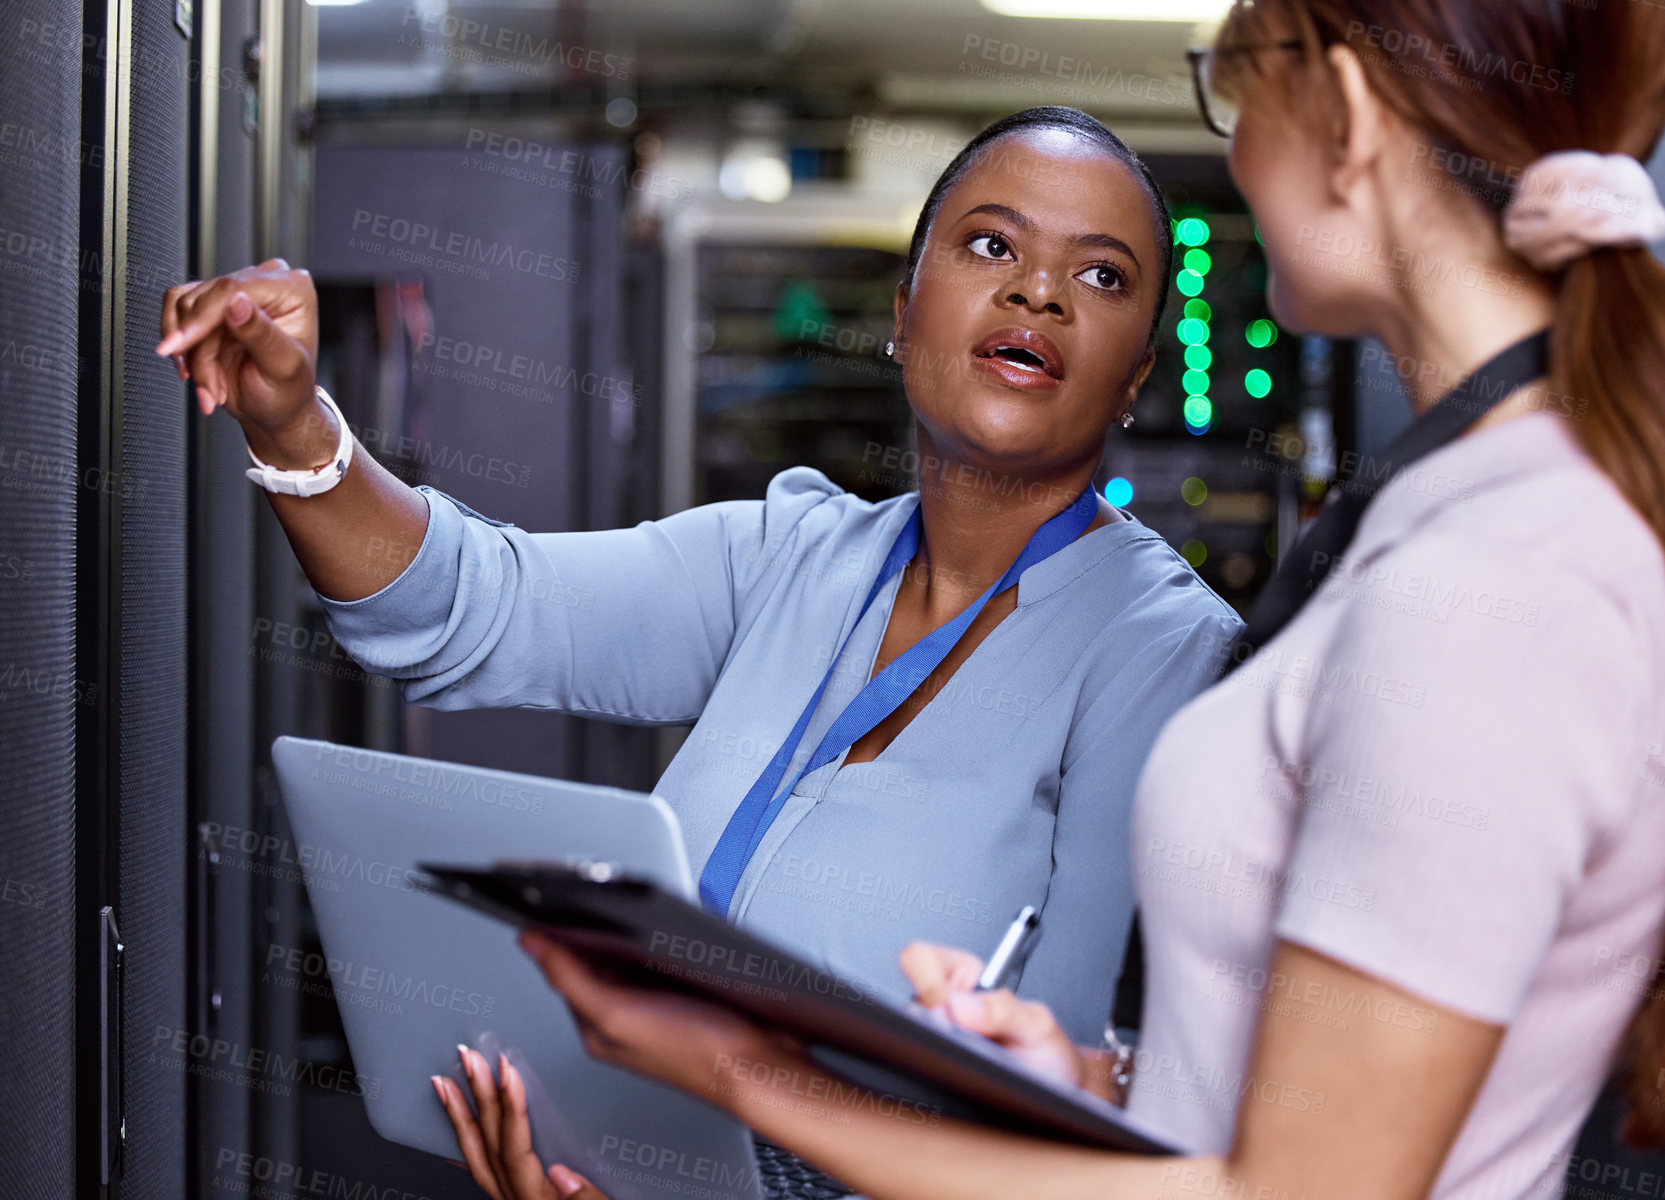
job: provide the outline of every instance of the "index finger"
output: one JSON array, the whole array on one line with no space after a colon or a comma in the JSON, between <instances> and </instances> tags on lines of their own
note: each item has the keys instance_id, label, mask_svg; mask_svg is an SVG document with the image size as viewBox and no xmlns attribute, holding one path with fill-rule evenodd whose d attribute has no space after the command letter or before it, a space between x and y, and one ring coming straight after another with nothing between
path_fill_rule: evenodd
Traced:
<instances>
[{"instance_id":1,"label":"index finger","mask_svg":"<svg viewBox=\"0 0 1665 1200\"><path fill-rule=\"evenodd\" d=\"M246 295L254 306L264 310L273 302L285 299L284 289L261 277L238 278L223 276L206 283L187 288L173 298L170 307L186 310L177 327L160 341L155 348L156 354L166 356L187 351L226 322L227 309L239 293Z\"/></svg>"},{"instance_id":2,"label":"index finger","mask_svg":"<svg viewBox=\"0 0 1665 1200\"><path fill-rule=\"evenodd\" d=\"M200 281L191 281L170 287L165 291L161 307L160 332L165 340L180 327L183 301L192 292L201 286ZM182 381L190 378L183 354L175 353L170 356Z\"/></svg>"},{"instance_id":3,"label":"index finger","mask_svg":"<svg viewBox=\"0 0 1665 1200\"><path fill-rule=\"evenodd\" d=\"M981 959L966 951L922 941L910 943L899 955L899 964L914 986L919 1002L927 1007L941 1007L950 993L974 990L984 965Z\"/></svg>"},{"instance_id":4,"label":"index finger","mask_svg":"<svg viewBox=\"0 0 1665 1200\"><path fill-rule=\"evenodd\" d=\"M478 1124L461 1091L453 1081L437 1075L431 1078L446 1112L452 1123L468 1169L478 1185L494 1200L505 1200L498 1186Z\"/></svg>"},{"instance_id":5,"label":"index finger","mask_svg":"<svg viewBox=\"0 0 1665 1200\"><path fill-rule=\"evenodd\" d=\"M175 285L165 290L161 307L161 317L160 326L161 332L164 338L179 327L178 301L182 296L201 285L197 280Z\"/></svg>"},{"instance_id":6,"label":"index finger","mask_svg":"<svg viewBox=\"0 0 1665 1200\"><path fill-rule=\"evenodd\" d=\"M516 1195L534 1200L548 1196L554 1189L532 1145L531 1134L524 1081L515 1067L505 1059L502 1068L504 1103L498 1156L504 1172Z\"/></svg>"}]
</instances>

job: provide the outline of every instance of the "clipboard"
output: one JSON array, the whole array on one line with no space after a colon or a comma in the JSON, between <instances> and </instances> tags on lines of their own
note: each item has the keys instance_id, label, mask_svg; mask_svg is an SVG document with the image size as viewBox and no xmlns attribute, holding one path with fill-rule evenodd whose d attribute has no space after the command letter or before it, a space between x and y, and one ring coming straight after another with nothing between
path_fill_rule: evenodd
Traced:
<instances>
[{"instance_id":1,"label":"clipboard","mask_svg":"<svg viewBox=\"0 0 1665 1200\"><path fill-rule=\"evenodd\" d=\"M487 868L421 862L436 891L516 927L536 930L623 980L711 1000L804 1041L820 1061L845 1079L958 1119L1067 1142L1145 1155L1178 1155L1186 1151L1110 1102L1041 1073L998 1045L916 1005L900 1005L857 981L834 974L610 864L503 861Z\"/></svg>"}]
</instances>

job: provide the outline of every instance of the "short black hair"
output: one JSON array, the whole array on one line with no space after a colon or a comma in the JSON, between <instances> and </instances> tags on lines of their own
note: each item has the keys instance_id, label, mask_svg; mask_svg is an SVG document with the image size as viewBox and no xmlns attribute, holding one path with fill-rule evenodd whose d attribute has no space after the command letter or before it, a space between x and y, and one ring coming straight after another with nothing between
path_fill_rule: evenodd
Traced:
<instances>
[{"instance_id":1,"label":"short black hair","mask_svg":"<svg viewBox=\"0 0 1665 1200\"><path fill-rule=\"evenodd\" d=\"M1098 146L1130 168L1141 182L1150 203L1160 261L1157 301L1151 325L1150 344L1154 344L1167 301L1173 253L1173 229L1169 211L1160 189L1146 164L1103 123L1081 110L1065 106L1043 106L1023 110L997 120L976 134L939 175L928 195L912 233L904 282L910 291L930 230L946 194L983 156L991 145L1004 137L1039 130L1059 130L1071 133Z\"/></svg>"}]
</instances>

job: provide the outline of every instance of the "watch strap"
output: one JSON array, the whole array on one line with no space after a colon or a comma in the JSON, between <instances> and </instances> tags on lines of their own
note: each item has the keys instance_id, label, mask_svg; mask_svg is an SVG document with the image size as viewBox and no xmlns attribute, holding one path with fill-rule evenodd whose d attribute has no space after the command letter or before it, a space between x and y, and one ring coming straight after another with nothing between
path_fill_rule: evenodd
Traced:
<instances>
[{"instance_id":1,"label":"watch strap","mask_svg":"<svg viewBox=\"0 0 1665 1200\"><path fill-rule=\"evenodd\" d=\"M330 462L313 469L279 469L263 461L249 448L249 457L255 465L244 472L250 480L270 492L309 498L332 489L346 474L352 459L353 437L341 410L322 386L315 386L316 396L334 416L340 432L338 444Z\"/></svg>"}]
</instances>

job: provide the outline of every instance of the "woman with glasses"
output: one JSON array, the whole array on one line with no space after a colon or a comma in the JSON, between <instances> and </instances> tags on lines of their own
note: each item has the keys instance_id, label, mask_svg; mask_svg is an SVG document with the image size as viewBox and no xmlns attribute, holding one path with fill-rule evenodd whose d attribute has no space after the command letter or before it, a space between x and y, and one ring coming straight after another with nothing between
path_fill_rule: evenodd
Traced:
<instances>
[{"instance_id":1,"label":"woman with glasses","mask_svg":"<svg viewBox=\"0 0 1665 1200\"><path fill-rule=\"evenodd\" d=\"M609 983L550 942L526 941L606 1058L704 1095L717 1076L736 1115L873 1197L895 1200L1212 1197L1329 1200L1544 1200L1561 1195L1575 1137L1611 1068L1623 1068L1633 1102L1625 1132L1636 1145L1665 1144L1665 987L1659 983L1665 876L1665 271L1645 247L1665 235L1665 208L1642 166L1665 127L1665 7L1619 0L1263 0L1234 7L1213 51L1195 59L1209 123L1232 139L1228 161L1266 242L1271 311L1293 329L1385 342L1416 419L1333 495L1260 599L1223 680L1177 713L1158 740L1138 786L1132 846L1147 953L1144 1022L1125 1104L1188 1154L1144 1159L946 1122L931 1128L844 1102L796 1046L705 1004ZM915 945L903 958L920 998L1061 1076L1110 1097L1127 1064L1075 1047L1041 1006L971 989L978 960L958 951ZM556 1171L513 1195L580 1195L582 1183Z\"/></svg>"}]
</instances>

